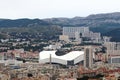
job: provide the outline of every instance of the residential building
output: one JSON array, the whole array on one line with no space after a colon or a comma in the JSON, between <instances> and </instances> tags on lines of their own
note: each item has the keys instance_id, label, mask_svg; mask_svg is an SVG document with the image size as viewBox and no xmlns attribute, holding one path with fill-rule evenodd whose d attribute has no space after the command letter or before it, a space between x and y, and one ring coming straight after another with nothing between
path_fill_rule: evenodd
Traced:
<instances>
[{"instance_id":1,"label":"residential building","mask_svg":"<svg viewBox=\"0 0 120 80\"><path fill-rule=\"evenodd\" d=\"M63 27L63 35L68 35L70 39L71 38L75 38L75 32L82 33L88 33L89 31L89 27Z\"/></svg>"},{"instance_id":2,"label":"residential building","mask_svg":"<svg viewBox=\"0 0 120 80\"><path fill-rule=\"evenodd\" d=\"M84 53L84 67L89 68L91 68L93 63L93 50L91 46L85 46Z\"/></svg>"},{"instance_id":3,"label":"residential building","mask_svg":"<svg viewBox=\"0 0 120 80\"><path fill-rule=\"evenodd\" d=\"M59 38L59 40L62 40L68 42L70 41L68 35L60 35Z\"/></svg>"}]
</instances>

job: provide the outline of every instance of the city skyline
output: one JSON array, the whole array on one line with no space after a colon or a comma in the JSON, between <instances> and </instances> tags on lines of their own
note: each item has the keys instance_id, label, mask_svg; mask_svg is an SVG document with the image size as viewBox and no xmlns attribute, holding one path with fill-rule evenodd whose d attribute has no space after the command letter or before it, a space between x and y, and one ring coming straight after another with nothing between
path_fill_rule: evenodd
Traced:
<instances>
[{"instance_id":1,"label":"city skyline","mask_svg":"<svg viewBox=\"0 0 120 80\"><path fill-rule=\"evenodd\" d=\"M88 0L68 0L70 1L66 0L18 0L20 1L16 0L11 0L13 1L7 0L0 0L0 12L1 10L0 18L14 19L23 18L30 18L32 19L37 18L41 19L46 18L65 17L72 18L76 16L85 17L91 14L108 13L116 12L120 12L120 2L119 0L113 1L115 0L90 0L92 1Z\"/></svg>"}]
</instances>

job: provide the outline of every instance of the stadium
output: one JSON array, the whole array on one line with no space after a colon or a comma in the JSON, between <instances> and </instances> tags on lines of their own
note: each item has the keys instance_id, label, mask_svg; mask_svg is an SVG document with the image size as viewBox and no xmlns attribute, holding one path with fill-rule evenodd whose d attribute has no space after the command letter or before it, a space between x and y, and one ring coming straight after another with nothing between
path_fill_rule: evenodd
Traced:
<instances>
[{"instance_id":1,"label":"stadium","mask_svg":"<svg viewBox=\"0 0 120 80\"><path fill-rule=\"evenodd\" d=\"M83 61L84 59L84 51L71 51L63 54L62 52L62 55L56 55L61 52L59 51L41 51L39 54L39 63L43 64L46 63L55 63L65 65L75 65Z\"/></svg>"}]
</instances>

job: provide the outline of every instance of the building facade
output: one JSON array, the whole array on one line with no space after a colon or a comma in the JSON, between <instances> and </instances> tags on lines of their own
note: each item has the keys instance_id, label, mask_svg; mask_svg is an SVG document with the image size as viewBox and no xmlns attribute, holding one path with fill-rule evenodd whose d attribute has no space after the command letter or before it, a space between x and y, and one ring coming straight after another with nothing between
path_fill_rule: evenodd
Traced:
<instances>
[{"instance_id":1,"label":"building facade","mask_svg":"<svg viewBox=\"0 0 120 80\"><path fill-rule=\"evenodd\" d=\"M82 51L73 51L66 53L65 54L60 56L56 55L56 52L58 51L41 51L39 54L39 63L43 64L46 63L51 63L49 62L54 63L65 65L74 65L84 60L84 52Z\"/></svg>"},{"instance_id":2,"label":"building facade","mask_svg":"<svg viewBox=\"0 0 120 80\"><path fill-rule=\"evenodd\" d=\"M108 62L112 64L113 63L120 63L120 56L114 56L110 58L109 57Z\"/></svg>"},{"instance_id":3,"label":"building facade","mask_svg":"<svg viewBox=\"0 0 120 80\"><path fill-rule=\"evenodd\" d=\"M89 32L89 27L63 27L63 35L68 35L70 39L71 38L75 38L75 34L76 32L79 33L83 33L87 32L85 33Z\"/></svg>"},{"instance_id":4,"label":"building facade","mask_svg":"<svg viewBox=\"0 0 120 80\"><path fill-rule=\"evenodd\" d=\"M120 42L105 42L104 45L107 49L107 54L120 54Z\"/></svg>"},{"instance_id":5,"label":"building facade","mask_svg":"<svg viewBox=\"0 0 120 80\"><path fill-rule=\"evenodd\" d=\"M93 63L93 50L91 46L86 46L84 50L85 54L84 52L84 67L89 68L91 68Z\"/></svg>"},{"instance_id":6,"label":"building facade","mask_svg":"<svg viewBox=\"0 0 120 80\"><path fill-rule=\"evenodd\" d=\"M101 41L101 34L99 33L95 33L89 30L89 27L63 27L63 35L69 36L68 37L69 39L74 40L80 43L84 40L84 41L88 41L89 42L90 41L94 43L100 43ZM85 39L82 39L83 38Z\"/></svg>"}]
</instances>

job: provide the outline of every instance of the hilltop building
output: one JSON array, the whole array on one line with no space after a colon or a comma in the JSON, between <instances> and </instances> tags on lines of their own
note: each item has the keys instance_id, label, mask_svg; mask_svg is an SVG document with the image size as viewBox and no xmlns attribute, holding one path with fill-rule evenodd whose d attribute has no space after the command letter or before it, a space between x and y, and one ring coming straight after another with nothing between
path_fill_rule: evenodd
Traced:
<instances>
[{"instance_id":1,"label":"hilltop building","mask_svg":"<svg viewBox=\"0 0 120 80\"><path fill-rule=\"evenodd\" d=\"M81 43L84 41L89 42L96 43L100 43L101 41L101 34L99 33L95 33L89 30L89 27L63 27L63 34L64 35L60 36L60 40L69 41L70 40L71 41L75 41Z\"/></svg>"},{"instance_id":2,"label":"hilltop building","mask_svg":"<svg viewBox=\"0 0 120 80\"><path fill-rule=\"evenodd\" d=\"M63 27L63 35L68 35L70 39L71 38L75 38L75 34L76 32L79 33L88 33L89 32L89 28L87 27Z\"/></svg>"},{"instance_id":3,"label":"hilltop building","mask_svg":"<svg viewBox=\"0 0 120 80\"><path fill-rule=\"evenodd\" d=\"M68 35L60 35L59 38L59 40L63 41L70 42Z\"/></svg>"},{"instance_id":4,"label":"hilltop building","mask_svg":"<svg viewBox=\"0 0 120 80\"><path fill-rule=\"evenodd\" d=\"M103 36L103 42L110 42L111 37L105 36Z\"/></svg>"}]
</instances>

